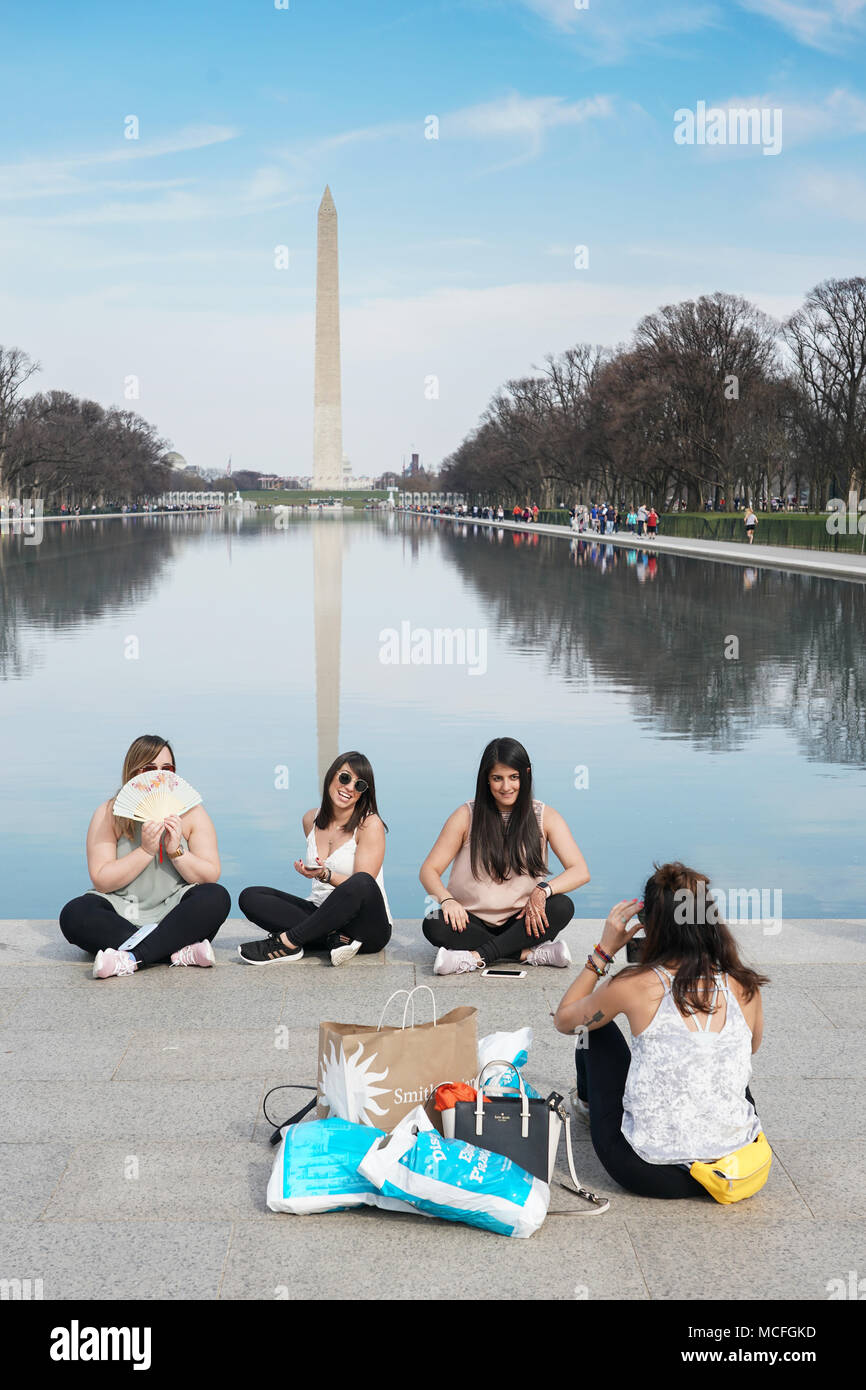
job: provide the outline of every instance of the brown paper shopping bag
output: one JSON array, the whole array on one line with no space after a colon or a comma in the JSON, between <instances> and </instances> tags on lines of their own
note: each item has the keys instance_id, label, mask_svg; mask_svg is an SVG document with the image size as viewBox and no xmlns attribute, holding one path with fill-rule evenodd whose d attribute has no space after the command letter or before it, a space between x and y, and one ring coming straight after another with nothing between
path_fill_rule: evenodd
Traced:
<instances>
[{"instance_id":1,"label":"brown paper shopping bag","mask_svg":"<svg viewBox=\"0 0 866 1390\"><path fill-rule=\"evenodd\" d=\"M444 1080L471 1080L477 1070L477 1009L465 1005L436 1018L434 993L426 986L417 986L415 990L402 990L390 995L377 1026L320 1022L318 1045L318 1118L336 1117L390 1131L414 1106L425 1103L434 1087ZM423 988L433 997L434 1021L416 1026L414 1022L414 993ZM407 995L401 1027L382 1027L388 1004L398 995Z\"/></svg>"}]
</instances>

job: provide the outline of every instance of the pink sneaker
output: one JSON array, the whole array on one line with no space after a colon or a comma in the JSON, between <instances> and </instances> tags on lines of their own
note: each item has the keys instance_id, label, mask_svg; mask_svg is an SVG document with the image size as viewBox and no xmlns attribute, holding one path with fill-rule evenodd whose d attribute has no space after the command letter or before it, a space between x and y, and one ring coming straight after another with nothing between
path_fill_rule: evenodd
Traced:
<instances>
[{"instance_id":1,"label":"pink sneaker","mask_svg":"<svg viewBox=\"0 0 866 1390\"><path fill-rule=\"evenodd\" d=\"M98 952L94 960L92 974L93 978L103 979L115 976L122 976L134 974L138 964L129 952L108 948Z\"/></svg>"},{"instance_id":2,"label":"pink sneaker","mask_svg":"<svg viewBox=\"0 0 866 1390\"><path fill-rule=\"evenodd\" d=\"M442 946L438 951L434 963L434 974L441 975L465 973L480 969L482 964L471 951L463 950L450 950Z\"/></svg>"},{"instance_id":3,"label":"pink sneaker","mask_svg":"<svg viewBox=\"0 0 866 1390\"><path fill-rule=\"evenodd\" d=\"M187 945L171 955L171 966L190 966L209 967L215 965L215 956L210 941L206 940Z\"/></svg>"},{"instance_id":4,"label":"pink sneaker","mask_svg":"<svg viewBox=\"0 0 866 1390\"><path fill-rule=\"evenodd\" d=\"M572 958L567 944L559 939L551 942L541 943L531 951L523 964L534 966L552 966L563 968L572 963Z\"/></svg>"}]
</instances>

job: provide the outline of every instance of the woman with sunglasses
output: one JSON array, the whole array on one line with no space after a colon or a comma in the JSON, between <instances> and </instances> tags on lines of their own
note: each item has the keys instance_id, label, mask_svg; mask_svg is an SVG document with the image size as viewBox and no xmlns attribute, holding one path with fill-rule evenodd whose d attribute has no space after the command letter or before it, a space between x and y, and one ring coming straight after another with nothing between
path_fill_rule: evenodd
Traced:
<instances>
[{"instance_id":1,"label":"woman with sunglasses","mask_svg":"<svg viewBox=\"0 0 866 1390\"><path fill-rule=\"evenodd\" d=\"M325 774L320 806L305 813L302 824L307 840L305 858L294 861L294 869L313 886L306 899L269 887L249 887L240 894L239 907L248 919L268 933L265 939L242 944L237 951L246 963L261 965L302 960L306 949L328 949L332 965L340 966L359 953L375 953L383 950L391 935L392 920L384 887L383 870L386 826L378 815L372 766L364 755L355 751L339 755Z\"/></svg>"},{"instance_id":2,"label":"woman with sunglasses","mask_svg":"<svg viewBox=\"0 0 866 1390\"><path fill-rule=\"evenodd\" d=\"M94 955L93 978L131 975L141 966L164 961L176 966L213 966L215 959L211 943L232 907L229 893L219 884L220 862L214 825L201 804L181 816L171 816L162 821L142 823L115 817L112 797L98 807L91 820L86 842L87 862L93 888L68 903L59 914L60 928L69 942ZM175 771L175 757L170 745L158 735L143 735L132 742L123 762L122 784L147 771Z\"/></svg>"}]
</instances>

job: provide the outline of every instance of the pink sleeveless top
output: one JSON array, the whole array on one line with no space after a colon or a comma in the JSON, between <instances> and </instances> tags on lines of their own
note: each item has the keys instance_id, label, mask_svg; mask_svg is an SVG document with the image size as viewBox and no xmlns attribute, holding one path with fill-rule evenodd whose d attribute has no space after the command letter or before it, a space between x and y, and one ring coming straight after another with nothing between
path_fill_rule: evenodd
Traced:
<instances>
[{"instance_id":1,"label":"pink sleeveless top","mask_svg":"<svg viewBox=\"0 0 866 1390\"><path fill-rule=\"evenodd\" d=\"M500 883L483 872L476 878L472 873L470 855L471 819L475 802L468 802L470 822L467 838L455 857L447 885L449 894L454 896L464 908L492 926L501 926L512 916L523 908L540 879L531 875L510 876ZM533 807L542 841L542 851L546 860L543 820L544 804L534 800Z\"/></svg>"}]
</instances>

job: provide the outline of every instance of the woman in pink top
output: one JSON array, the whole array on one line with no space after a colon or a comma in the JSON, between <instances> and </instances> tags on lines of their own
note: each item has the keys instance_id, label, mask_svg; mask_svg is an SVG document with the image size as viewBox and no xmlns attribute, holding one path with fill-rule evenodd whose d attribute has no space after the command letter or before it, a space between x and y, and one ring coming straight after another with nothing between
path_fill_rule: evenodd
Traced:
<instances>
[{"instance_id":1,"label":"woman in pink top","mask_svg":"<svg viewBox=\"0 0 866 1390\"><path fill-rule=\"evenodd\" d=\"M533 799L531 765L525 748L513 738L500 738L489 743L481 758L474 801L463 804L448 818L419 875L426 892L438 902L439 909L423 921L424 936L438 949L433 972L440 975L473 971L503 959L517 959L526 964L564 967L572 962L566 943L554 940L573 916L574 904L566 895L591 879L586 862L561 814ZM546 863L548 844L565 869L548 880ZM453 864L446 888L441 875Z\"/></svg>"}]
</instances>

